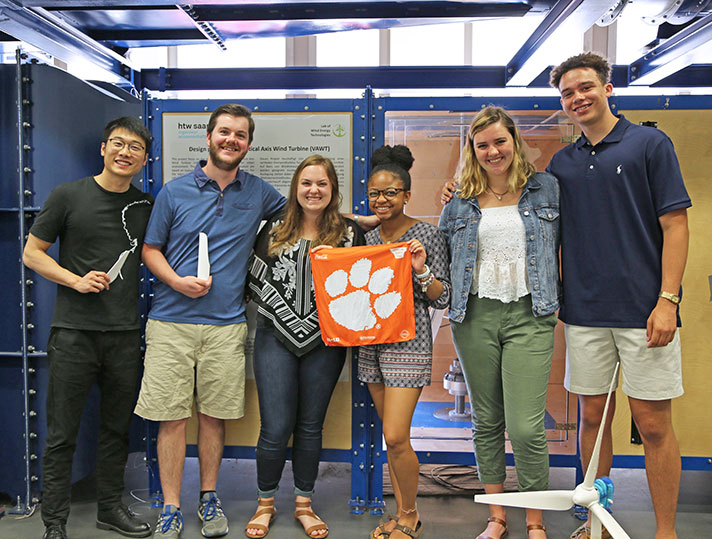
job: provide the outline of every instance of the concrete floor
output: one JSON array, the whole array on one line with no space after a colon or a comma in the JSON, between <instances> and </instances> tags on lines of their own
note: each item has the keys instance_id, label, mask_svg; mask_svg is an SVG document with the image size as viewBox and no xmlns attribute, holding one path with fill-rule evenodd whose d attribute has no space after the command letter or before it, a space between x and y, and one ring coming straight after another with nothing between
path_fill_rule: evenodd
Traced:
<instances>
[{"instance_id":1,"label":"concrete floor","mask_svg":"<svg viewBox=\"0 0 712 539\"><path fill-rule=\"evenodd\" d=\"M330 537L337 539L366 539L380 517L368 514L357 515L349 513L350 471L348 464L323 462L314 499L315 510L330 525ZM483 530L488 511L486 506L475 504L470 496L420 496L418 503L424 526L421 538L426 539L471 539ZM633 539L654 538L655 525L644 470L615 469L611 475L616 487L614 511L615 517ZM223 463L218 491L231 524L230 537L244 537L243 528L256 506L255 461L227 459ZM682 539L712 537L712 477L709 472L683 472L677 522L678 537ZM121 536L112 532L99 531L95 527L95 505L92 480L88 478L75 485L68 531L70 539L108 539ZM131 454L127 468L125 500L133 510L154 525L158 512L146 499L146 475L141 454ZM288 462L277 498L278 516L271 528L269 539L303 539L306 535L292 517L293 503L290 466ZM198 476L197 459L188 459L185 470L182 507L185 519L183 538L202 538L196 511ZM44 530L39 513L17 521L9 514L0 520L0 539L41 539ZM549 539L565 539L580 522L569 511L545 513ZM570 469L552 469L550 487L554 489L568 489L574 487L574 471ZM511 509L508 515L510 537L525 539L524 510ZM388 509L393 511L393 500L387 496Z\"/></svg>"}]
</instances>

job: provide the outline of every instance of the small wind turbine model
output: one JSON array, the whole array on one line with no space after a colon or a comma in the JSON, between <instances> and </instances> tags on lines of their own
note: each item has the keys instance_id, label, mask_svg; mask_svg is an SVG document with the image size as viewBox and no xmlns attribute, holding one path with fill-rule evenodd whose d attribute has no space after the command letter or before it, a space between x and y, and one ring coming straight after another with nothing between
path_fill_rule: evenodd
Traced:
<instances>
[{"instance_id":1,"label":"small wind turbine model","mask_svg":"<svg viewBox=\"0 0 712 539\"><path fill-rule=\"evenodd\" d=\"M583 483L576 486L574 490L556 490L475 495L475 502L541 510L568 510L575 504L587 507L591 514L591 539L601 539L601 525L605 527L614 539L631 539L606 508L612 491L612 485L608 478L596 480L595 476L598 468L600 450L603 434L605 420L620 364L617 364L611 382L602 418L595 444Z\"/></svg>"}]
</instances>

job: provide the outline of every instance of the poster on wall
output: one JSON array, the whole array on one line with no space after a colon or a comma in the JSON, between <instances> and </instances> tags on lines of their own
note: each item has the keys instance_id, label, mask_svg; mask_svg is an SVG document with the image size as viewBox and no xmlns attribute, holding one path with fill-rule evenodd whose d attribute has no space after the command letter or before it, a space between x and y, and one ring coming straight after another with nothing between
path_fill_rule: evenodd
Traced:
<instances>
[{"instance_id":1,"label":"poster on wall","mask_svg":"<svg viewBox=\"0 0 712 539\"><path fill-rule=\"evenodd\" d=\"M331 159L337 172L342 200L341 211L349 212L351 206L352 166L352 136L351 113L347 112L310 113L296 112L279 113L254 113L255 133L250 150L240 166L245 170L260 177L277 188L280 193L287 195L294 170L303 159L312 154L320 154ZM197 161L207 159L206 129L210 113L164 113L162 117L163 153L163 182L168 181L193 170Z\"/></svg>"}]
</instances>

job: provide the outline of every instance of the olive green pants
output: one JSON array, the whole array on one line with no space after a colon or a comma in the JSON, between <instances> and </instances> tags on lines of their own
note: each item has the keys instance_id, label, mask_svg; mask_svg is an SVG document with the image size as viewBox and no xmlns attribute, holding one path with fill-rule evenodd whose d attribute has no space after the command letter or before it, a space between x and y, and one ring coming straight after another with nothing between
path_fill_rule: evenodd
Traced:
<instances>
[{"instance_id":1,"label":"olive green pants","mask_svg":"<svg viewBox=\"0 0 712 539\"><path fill-rule=\"evenodd\" d=\"M516 302L506 303L470 295L463 323L452 323L453 338L465 377L472 409L473 438L479 478L484 484L502 484L506 477L505 452L505 428L512 445L520 491L543 490L548 488L549 466L545 427L545 405L553 348L553 331L556 324L556 315L533 317L531 296L525 296Z\"/></svg>"}]
</instances>

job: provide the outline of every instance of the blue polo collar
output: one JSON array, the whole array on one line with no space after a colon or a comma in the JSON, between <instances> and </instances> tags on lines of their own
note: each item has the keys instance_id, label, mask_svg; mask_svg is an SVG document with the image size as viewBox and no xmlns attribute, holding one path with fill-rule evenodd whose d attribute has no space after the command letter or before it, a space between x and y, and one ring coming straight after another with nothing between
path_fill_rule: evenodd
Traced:
<instances>
[{"instance_id":1,"label":"blue polo collar","mask_svg":"<svg viewBox=\"0 0 712 539\"><path fill-rule=\"evenodd\" d=\"M202 168L208 163L204 160L200 160L196 165L194 171L194 178L198 187L202 189L205 185L214 180L206 175ZM240 186L242 185L244 177L244 173L242 169L238 169L237 173L233 181L231 181L229 185L236 183Z\"/></svg>"}]
</instances>

